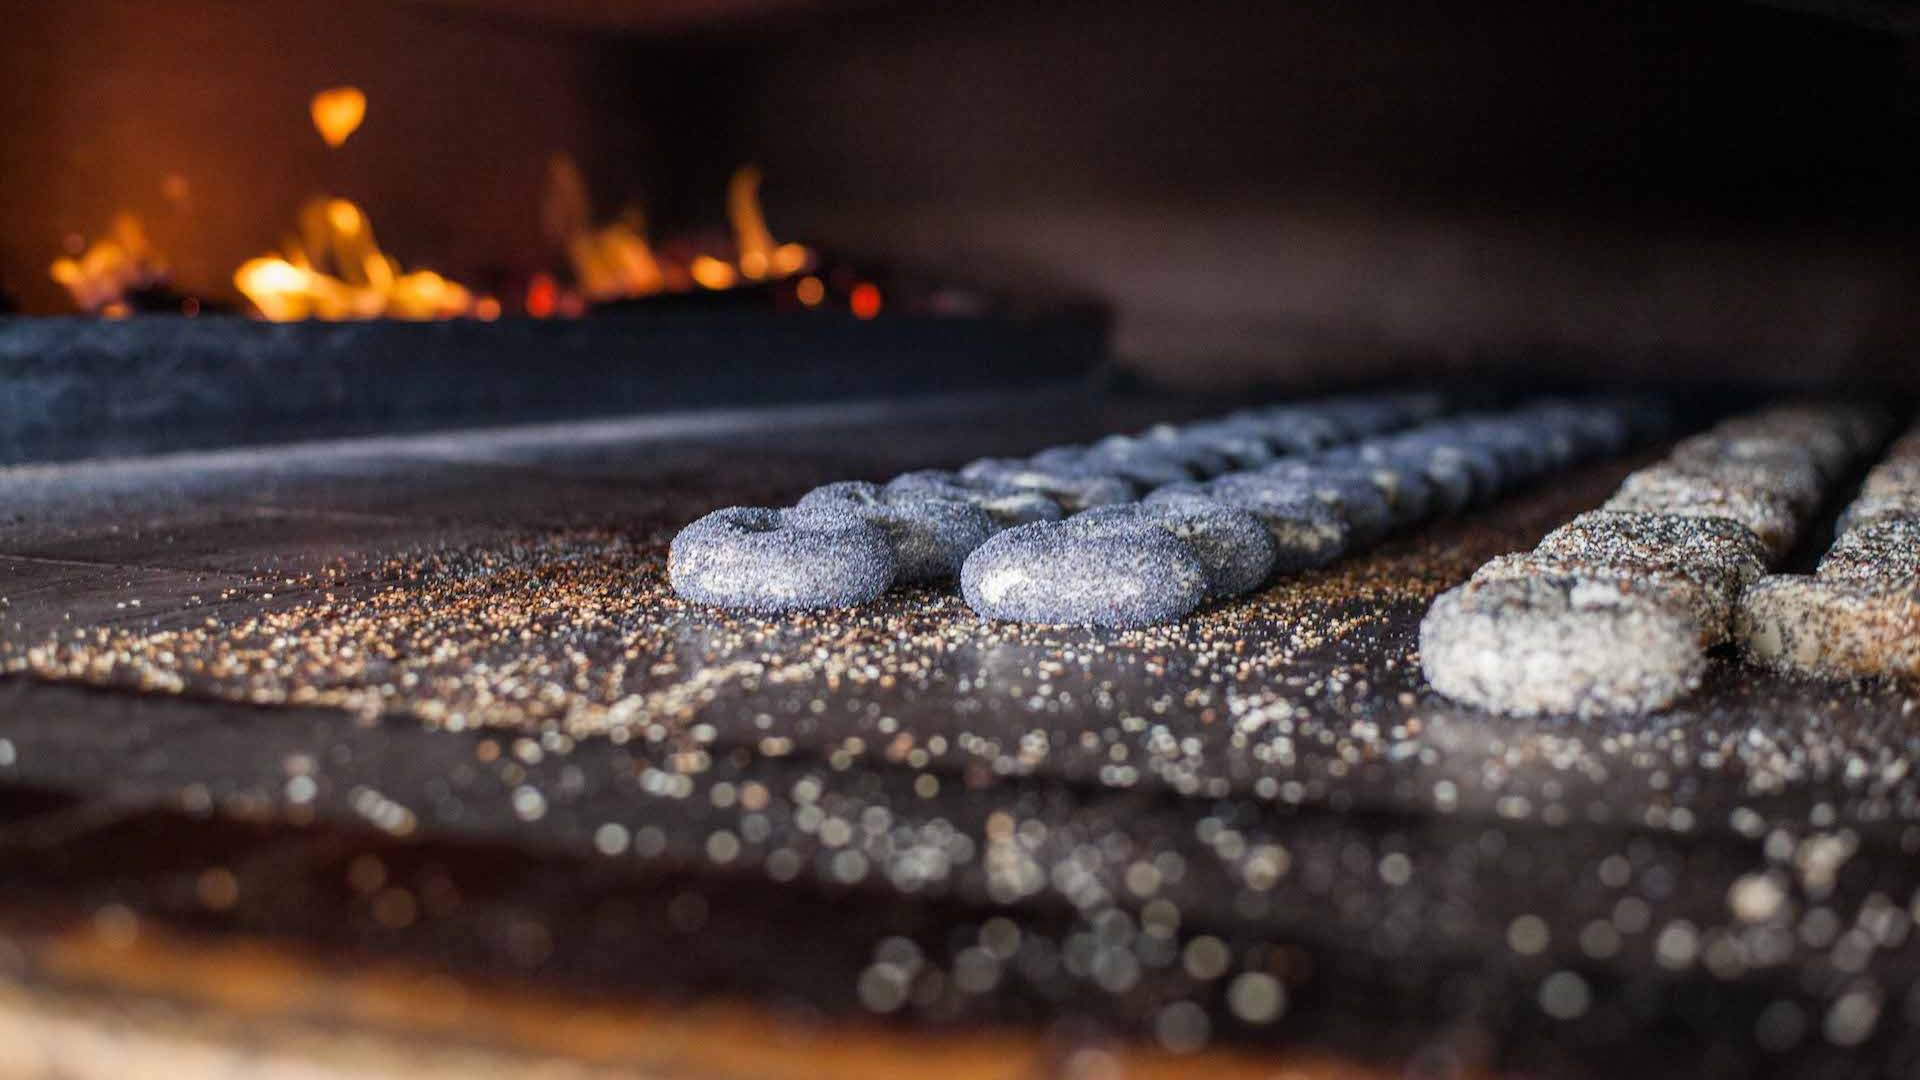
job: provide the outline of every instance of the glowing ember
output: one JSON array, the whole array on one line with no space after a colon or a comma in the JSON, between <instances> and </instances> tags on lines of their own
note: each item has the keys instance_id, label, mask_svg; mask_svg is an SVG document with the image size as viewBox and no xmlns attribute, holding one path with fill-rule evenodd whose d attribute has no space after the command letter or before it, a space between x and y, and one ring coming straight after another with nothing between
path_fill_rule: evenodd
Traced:
<instances>
[{"instance_id":1,"label":"glowing ember","mask_svg":"<svg viewBox=\"0 0 1920 1080\"><path fill-rule=\"evenodd\" d=\"M470 291L430 270L404 271L400 264L378 248L369 219L357 205L340 197L311 200L299 214L299 235L284 256L266 255L247 261L234 274L235 285L265 318L276 322L314 318L332 321L386 317L415 320L458 317L472 312L474 304Z\"/></svg>"},{"instance_id":2,"label":"glowing ember","mask_svg":"<svg viewBox=\"0 0 1920 1080\"><path fill-rule=\"evenodd\" d=\"M310 111L314 126L329 147L336 148L342 145L361 125L365 117L368 98L356 87L344 86L327 89L315 94L311 102Z\"/></svg>"},{"instance_id":3,"label":"glowing ember","mask_svg":"<svg viewBox=\"0 0 1920 1080\"><path fill-rule=\"evenodd\" d=\"M798 273L810 266L813 260L812 252L802 245L795 243L784 243L775 248L772 257L772 268L775 276L783 277Z\"/></svg>"},{"instance_id":4,"label":"glowing ember","mask_svg":"<svg viewBox=\"0 0 1920 1080\"><path fill-rule=\"evenodd\" d=\"M168 274L165 260L152 248L140 219L131 213L116 214L106 237L95 241L75 257L59 257L49 269L52 279L67 289L75 304L84 311L116 317L128 314L127 294L165 285Z\"/></svg>"},{"instance_id":5,"label":"glowing ember","mask_svg":"<svg viewBox=\"0 0 1920 1080\"><path fill-rule=\"evenodd\" d=\"M689 263L689 271L694 280L703 287L712 290L720 290L732 287L736 282L736 275L732 266L723 261L707 255L698 255Z\"/></svg>"},{"instance_id":6,"label":"glowing ember","mask_svg":"<svg viewBox=\"0 0 1920 1080\"><path fill-rule=\"evenodd\" d=\"M528 284L525 305L527 314L535 318L549 318L556 314L558 309L558 287L552 276L544 273L534 274Z\"/></svg>"}]
</instances>

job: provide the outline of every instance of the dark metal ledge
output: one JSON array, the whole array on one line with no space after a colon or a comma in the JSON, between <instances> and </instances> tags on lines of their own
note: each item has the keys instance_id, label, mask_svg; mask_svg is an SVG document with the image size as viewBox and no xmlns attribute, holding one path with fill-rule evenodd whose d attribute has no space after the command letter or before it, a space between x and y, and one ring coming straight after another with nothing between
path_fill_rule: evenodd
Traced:
<instances>
[{"instance_id":1,"label":"dark metal ledge","mask_svg":"<svg viewBox=\"0 0 1920 1080\"><path fill-rule=\"evenodd\" d=\"M735 312L665 312L567 321L532 320L273 324L232 317L139 317L115 322L84 318L0 318L0 463L61 460L486 424L505 424L699 408L882 398L1011 389L1090 378L1105 355L1105 321L1077 313L1018 320L900 316L865 322L829 314L782 316Z\"/></svg>"}]
</instances>

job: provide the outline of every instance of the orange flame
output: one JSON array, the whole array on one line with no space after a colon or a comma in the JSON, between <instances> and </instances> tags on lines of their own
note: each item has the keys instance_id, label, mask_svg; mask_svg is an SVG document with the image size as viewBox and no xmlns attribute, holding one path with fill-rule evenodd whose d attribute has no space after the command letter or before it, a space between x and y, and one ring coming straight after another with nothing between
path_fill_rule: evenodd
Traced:
<instances>
[{"instance_id":1,"label":"orange flame","mask_svg":"<svg viewBox=\"0 0 1920 1080\"><path fill-rule=\"evenodd\" d=\"M759 168L749 165L737 169L729 181L727 191L727 213L734 235L741 272L751 280L763 279L769 271L775 245L760 205L758 192L762 178Z\"/></svg>"},{"instance_id":2,"label":"orange flame","mask_svg":"<svg viewBox=\"0 0 1920 1080\"><path fill-rule=\"evenodd\" d=\"M49 267L52 279L67 289L75 304L84 311L110 315L127 314L126 297L128 293L165 283L168 275L167 263L150 244L141 220L131 213L121 212L115 216L106 237L95 241L76 257L61 257Z\"/></svg>"},{"instance_id":3,"label":"orange flame","mask_svg":"<svg viewBox=\"0 0 1920 1080\"><path fill-rule=\"evenodd\" d=\"M342 86L321 91L312 98L310 109L312 121L317 131L330 148L339 148L358 128L366 117L367 97L360 89L350 86Z\"/></svg>"},{"instance_id":4,"label":"orange flame","mask_svg":"<svg viewBox=\"0 0 1920 1080\"><path fill-rule=\"evenodd\" d=\"M599 301L650 295L661 291L667 284L661 266L645 238L644 220L638 209L629 209L618 221L604 226L593 226L585 181L573 159L559 154L550 161L547 186L542 207L542 223L548 239L565 252L580 290L588 300Z\"/></svg>"},{"instance_id":5,"label":"orange flame","mask_svg":"<svg viewBox=\"0 0 1920 1080\"><path fill-rule=\"evenodd\" d=\"M594 225L586 182L574 161L564 154L551 158L541 205L542 230L553 247L564 254L571 271L571 283L565 284L548 273L530 279L525 299L527 312L537 317L580 314L591 303L697 289L723 291L747 282L792 277L805 271L815 262L813 252L798 243L776 243L765 223L758 196L761 174L752 165L741 168L729 180L725 205L734 236L732 258L711 253L657 255L647 240L644 217L632 207L611 224Z\"/></svg>"},{"instance_id":6,"label":"orange flame","mask_svg":"<svg viewBox=\"0 0 1920 1080\"><path fill-rule=\"evenodd\" d=\"M727 191L727 212L734 236L740 274L750 280L786 277L806 269L812 260L812 253L802 245L791 243L777 245L766 223L759 196L762 174L756 166L749 165L738 168L729 181Z\"/></svg>"},{"instance_id":7,"label":"orange flame","mask_svg":"<svg viewBox=\"0 0 1920 1080\"><path fill-rule=\"evenodd\" d=\"M332 321L386 317L416 320L451 318L471 313L474 305L472 294L462 286L430 270L404 271L400 264L380 250L365 212L342 197L313 200L303 207L298 217L299 238L290 242L286 256L266 255L249 260L235 271L234 283L264 317L275 322L314 318Z\"/></svg>"}]
</instances>

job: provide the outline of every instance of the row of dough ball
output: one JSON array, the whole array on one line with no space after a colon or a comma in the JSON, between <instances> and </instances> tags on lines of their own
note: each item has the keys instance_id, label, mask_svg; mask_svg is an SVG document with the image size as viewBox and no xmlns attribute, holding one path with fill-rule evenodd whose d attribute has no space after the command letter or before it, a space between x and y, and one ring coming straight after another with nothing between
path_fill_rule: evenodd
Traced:
<instances>
[{"instance_id":1,"label":"row of dough ball","mask_svg":"<svg viewBox=\"0 0 1920 1080\"><path fill-rule=\"evenodd\" d=\"M1255 590L1272 577L1317 567L1376 543L1391 531L1466 509L1584 460L1619 452L1639 436L1633 417L1653 415L1615 402L1579 403L1553 400L1505 412L1464 415L1330 449L1304 453L1200 482L1174 478L1134 504L1096 508L1060 521L1031 523L994 536L967 558L962 575L963 596L976 612L988 618L1043 624L1074 624L1129 628L1179 619L1203 603Z\"/></svg>"},{"instance_id":2,"label":"row of dough ball","mask_svg":"<svg viewBox=\"0 0 1920 1080\"><path fill-rule=\"evenodd\" d=\"M1502 556L1485 565L1465 584L1438 597L1420 625L1422 669L1433 688L1454 700L1510 715L1572 714L1586 717L1658 710L1698 687L1708 649L1729 639L1742 594L1785 557L1831 489L1855 461L1884 438L1884 419L1874 410L1837 405L1794 405L1741 416L1678 443L1663 461L1631 474L1604 506L1553 531L1530 553Z\"/></svg>"},{"instance_id":3,"label":"row of dough ball","mask_svg":"<svg viewBox=\"0 0 1920 1080\"><path fill-rule=\"evenodd\" d=\"M1734 631L1743 652L1751 661L1775 670L1830 677L1871 677L1920 678L1920 423L1901 436L1872 470L1838 522L1836 539L1811 575L1774 575L1757 582L1741 597Z\"/></svg>"},{"instance_id":4,"label":"row of dough ball","mask_svg":"<svg viewBox=\"0 0 1920 1080\"><path fill-rule=\"evenodd\" d=\"M957 469L911 471L881 485L857 480L815 488L790 508L734 507L713 512L683 528L669 547L669 579L678 596L698 603L758 612L845 607L868 602L894 586L955 579L968 556L998 533L1094 510L1135 504L1144 492L1174 483L1197 483L1417 422L1443 412L1446 402L1432 393L1351 396L1243 412L1185 425L1162 424L1138 434L1111 436L1091 444L1055 447L1023 459L987 458Z\"/></svg>"}]
</instances>

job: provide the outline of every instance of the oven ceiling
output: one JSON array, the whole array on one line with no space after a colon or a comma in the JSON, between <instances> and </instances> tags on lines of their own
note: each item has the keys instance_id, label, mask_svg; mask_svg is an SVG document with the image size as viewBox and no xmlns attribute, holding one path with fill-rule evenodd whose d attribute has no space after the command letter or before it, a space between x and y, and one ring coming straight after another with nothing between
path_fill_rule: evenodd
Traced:
<instances>
[{"instance_id":1,"label":"oven ceiling","mask_svg":"<svg viewBox=\"0 0 1920 1080\"><path fill-rule=\"evenodd\" d=\"M415 0L422 5L474 11L554 26L625 33L659 33L741 24L763 18L842 8L875 6L884 0ZM1803 12L1905 35L1920 35L1920 5L1910 0L1748 0L1753 4Z\"/></svg>"},{"instance_id":2,"label":"oven ceiling","mask_svg":"<svg viewBox=\"0 0 1920 1080\"><path fill-rule=\"evenodd\" d=\"M845 0L415 0L424 6L475 11L507 18L562 27L626 33L669 32L737 24L761 18L852 6Z\"/></svg>"},{"instance_id":3,"label":"oven ceiling","mask_svg":"<svg viewBox=\"0 0 1920 1080\"><path fill-rule=\"evenodd\" d=\"M1772 6L1817 14L1909 36L1920 35L1920 7L1909 0L1760 0Z\"/></svg>"}]
</instances>

